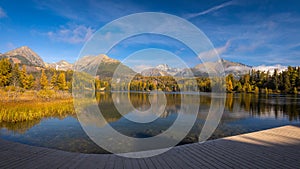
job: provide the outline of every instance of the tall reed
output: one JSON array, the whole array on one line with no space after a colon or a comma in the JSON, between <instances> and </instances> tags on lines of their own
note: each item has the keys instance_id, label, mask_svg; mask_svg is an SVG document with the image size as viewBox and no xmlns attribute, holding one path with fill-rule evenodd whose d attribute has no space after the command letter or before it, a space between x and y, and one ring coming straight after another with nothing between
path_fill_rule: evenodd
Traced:
<instances>
[{"instance_id":1,"label":"tall reed","mask_svg":"<svg viewBox=\"0 0 300 169\"><path fill-rule=\"evenodd\" d=\"M13 91L6 92L8 91L0 91L1 96L0 105L0 122L11 122L15 123L24 121L37 120L44 118L55 117L63 118L69 115L75 115L73 104L73 100L70 94L66 93L56 93L50 98L45 99L39 96L39 93L35 91L26 91L22 93L18 93L18 97L9 97L12 95L17 95Z\"/></svg>"}]
</instances>

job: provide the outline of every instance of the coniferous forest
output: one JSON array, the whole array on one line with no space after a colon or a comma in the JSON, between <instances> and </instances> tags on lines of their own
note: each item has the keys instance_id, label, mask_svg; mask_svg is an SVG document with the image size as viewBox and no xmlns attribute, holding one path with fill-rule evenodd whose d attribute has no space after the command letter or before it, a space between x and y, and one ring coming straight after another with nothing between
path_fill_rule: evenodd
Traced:
<instances>
[{"instance_id":1,"label":"coniferous forest","mask_svg":"<svg viewBox=\"0 0 300 169\"><path fill-rule=\"evenodd\" d=\"M28 72L25 65L13 64L7 59L0 59L0 87L6 91L24 92L26 90L32 90L39 91L39 95L42 97L47 97L57 91L71 92L72 84L73 71L69 70L67 71L63 71L52 69L42 69L37 72ZM284 93L297 94L300 90L300 67L293 67L289 66L287 70L280 72L276 70L272 73L253 70L242 76L236 77L232 74L226 75L226 92L235 92L239 93L243 92L250 93ZM182 89L189 89L189 91L193 91L190 87L195 86L188 80L179 80L169 76L155 76L147 77L137 74L131 81L129 84L122 83L117 85L111 83L111 78L105 77L106 78L96 77L95 80L95 87L96 91L101 89L107 91L113 90L122 91L145 91L160 90L170 92L178 92ZM198 77L193 79L197 82L198 91L205 92L211 92L212 86L216 85L216 81L207 77Z\"/></svg>"}]
</instances>

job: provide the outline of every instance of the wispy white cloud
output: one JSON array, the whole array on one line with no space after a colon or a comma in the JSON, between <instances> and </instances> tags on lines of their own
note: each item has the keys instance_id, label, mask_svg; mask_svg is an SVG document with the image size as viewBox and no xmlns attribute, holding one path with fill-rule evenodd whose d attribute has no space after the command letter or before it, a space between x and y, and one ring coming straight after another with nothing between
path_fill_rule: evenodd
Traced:
<instances>
[{"instance_id":1,"label":"wispy white cloud","mask_svg":"<svg viewBox=\"0 0 300 169\"><path fill-rule=\"evenodd\" d=\"M201 12L188 14L186 16L187 19L189 19L200 16L205 15L218 10L228 6L234 5L236 3L233 1L230 1L223 3L219 5L213 7Z\"/></svg>"},{"instance_id":2,"label":"wispy white cloud","mask_svg":"<svg viewBox=\"0 0 300 169\"><path fill-rule=\"evenodd\" d=\"M36 8L43 10L48 10L54 13L59 16L72 20L72 21L93 24L99 24L99 22L107 22L120 17L126 15L138 12L142 12L143 8L136 3L118 3L111 1L87 0L77 0L75 4L72 0L50 0L46 1L34 0L36 4Z\"/></svg>"},{"instance_id":3,"label":"wispy white cloud","mask_svg":"<svg viewBox=\"0 0 300 169\"><path fill-rule=\"evenodd\" d=\"M215 73L220 74L218 73L224 72L224 68L221 66L220 66L221 64L219 55L224 54L222 53L226 52L230 45L231 41L232 40L228 40L224 46L217 48L216 48L206 51L203 52L198 55L198 58L201 59L201 60L205 67L201 68L196 66L199 70L208 72L210 75L214 75ZM217 63L219 64L216 64Z\"/></svg>"},{"instance_id":4,"label":"wispy white cloud","mask_svg":"<svg viewBox=\"0 0 300 169\"><path fill-rule=\"evenodd\" d=\"M212 41L218 44L223 43L227 39L234 39L231 44L229 50L228 48L225 55L221 56L233 61L238 61L252 65L264 64L269 65L279 64L290 65L299 65L299 39L300 37L298 28L300 24L299 14L290 12L286 12L270 14L266 14L262 12L250 12L243 15L234 15L236 20L235 24L224 24L216 26L216 25L207 21L202 21L206 19L204 18L201 20L195 20L196 24L202 27L208 37L213 37ZM227 13L227 17L232 15Z\"/></svg>"},{"instance_id":5,"label":"wispy white cloud","mask_svg":"<svg viewBox=\"0 0 300 169\"><path fill-rule=\"evenodd\" d=\"M262 40L257 39L257 41L252 42L249 44L239 44L235 47L234 51L237 52L243 52L243 53L247 52L251 52L255 51L255 50L263 45L264 45L265 42Z\"/></svg>"},{"instance_id":6,"label":"wispy white cloud","mask_svg":"<svg viewBox=\"0 0 300 169\"><path fill-rule=\"evenodd\" d=\"M73 44L80 43L82 43L86 41L91 37L95 30L90 27L89 27L82 25L70 24L66 24L68 25L60 26L60 28L58 30L52 31L47 32L47 36L51 39L57 41L65 42Z\"/></svg>"},{"instance_id":7,"label":"wispy white cloud","mask_svg":"<svg viewBox=\"0 0 300 169\"><path fill-rule=\"evenodd\" d=\"M227 50L230 46L231 42L231 40L228 40L224 46L220 47L215 49L218 54L220 55L227 51Z\"/></svg>"},{"instance_id":8,"label":"wispy white cloud","mask_svg":"<svg viewBox=\"0 0 300 169\"><path fill-rule=\"evenodd\" d=\"M289 49L298 48L300 47L300 43L294 43L296 44L291 44L287 47L289 47Z\"/></svg>"},{"instance_id":9,"label":"wispy white cloud","mask_svg":"<svg viewBox=\"0 0 300 169\"><path fill-rule=\"evenodd\" d=\"M280 53L276 53L272 54L273 53L262 54L256 57L248 58L256 62L268 65L279 65L277 64L284 65L299 66L299 52L296 53L289 53L288 55L284 55ZM258 65L260 64L255 64Z\"/></svg>"},{"instance_id":10,"label":"wispy white cloud","mask_svg":"<svg viewBox=\"0 0 300 169\"><path fill-rule=\"evenodd\" d=\"M89 0L88 0L88 4L91 8L91 16L95 17L96 18L100 21L104 21L105 22L113 20L123 16L135 13L144 11L144 8L138 3L133 3L129 1L126 1L126 3L118 3L111 1L110 1ZM99 13L99 11L100 10L103 12Z\"/></svg>"},{"instance_id":11,"label":"wispy white cloud","mask_svg":"<svg viewBox=\"0 0 300 169\"><path fill-rule=\"evenodd\" d=\"M42 10L48 10L54 13L59 16L74 20L76 19L80 19L78 16L80 12L78 11L74 11L77 9L74 9L73 5L77 4L75 3L71 3L66 1L68 0L63 1L59 0L51 0L47 1L33 0L35 2L36 6L37 9ZM83 5L81 11L85 9Z\"/></svg>"},{"instance_id":12,"label":"wispy white cloud","mask_svg":"<svg viewBox=\"0 0 300 169\"><path fill-rule=\"evenodd\" d=\"M295 16L296 15L291 12L281 12L283 13L278 13L274 14L269 17L269 20L272 20L274 22L286 23L290 23L292 24L296 22L299 22L300 20L300 18Z\"/></svg>"},{"instance_id":13,"label":"wispy white cloud","mask_svg":"<svg viewBox=\"0 0 300 169\"><path fill-rule=\"evenodd\" d=\"M203 52L198 55L199 58L204 62L212 61L209 59L213 59L220 55L221 55L226 52L229 47L230 47L231 41L232 40L228 40L224 46L212 49L213 50L205 51Z\"/></svg>"},{"instance_id":14,"label":"wispy white cloud","mask_svg":"<svg viewBox=\"0 0 300 169\"><path fill-rule=\"evenodd\" d=\"M4 18L8 16L7 15L5 11L4 11L2 7L0 7L0 18Z\"/></svg>"}]
</instances>

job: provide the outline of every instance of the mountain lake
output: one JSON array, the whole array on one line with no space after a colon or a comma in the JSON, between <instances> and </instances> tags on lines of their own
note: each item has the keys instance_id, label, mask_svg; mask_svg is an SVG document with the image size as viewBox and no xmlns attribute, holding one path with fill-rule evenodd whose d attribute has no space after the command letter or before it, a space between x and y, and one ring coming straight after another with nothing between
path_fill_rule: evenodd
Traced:
<instances>
[{"instance_id":1,"label":"mountain lake","mask_svg":"<svg viewBox=\"0 0 300 169\"><path fill-rule=\"evenodd\" d=\"M274 95L236 94L227 94L226 98L224 111L221 119L216 129L208 139L215 139L247 133L290 124L299 124L300 116L300 97L296 95L284 95L278 94ZM71 152L92 153L98 154L109 153L93 142L83 130L76 115L68 115L64 116L46 117L40 120L36 120L13 123L0 123L0 137L3 139L35 146L52 148ZM191 112L184 112L184 110L180 110L182 106L190 106L187 104L194 104L193 101L183 103L187 105L181 105L181 99L187 96L176 93L168 93L165 97L167 101L165 108L158 118L149 123L138 123L130 121L126 118L134 116L131 109L125 109L123 116L117 111L113 100L117 100L122 103L123 100L129 99L131 104L137 109L143 111L149 109L150 105L148 93L128 93L116 92L114 93L97 93L97 99L99 104L99 108L106 119L107 123L99 123L95 117L94 121L97 130L109 125L117 131L128 136L138 138L143 138L152 137L162 133L172 125L178 116L179 111L183 111L183 116L191 116ZM206 119L213 99L209 93L202 93L193 97L199 98L199 108L195 115L196 120L192 128L185 138L180 141L177 145L199 142L198 138ZM94 117L89 117L91 121Z\"/></svg>"}]
</instances>

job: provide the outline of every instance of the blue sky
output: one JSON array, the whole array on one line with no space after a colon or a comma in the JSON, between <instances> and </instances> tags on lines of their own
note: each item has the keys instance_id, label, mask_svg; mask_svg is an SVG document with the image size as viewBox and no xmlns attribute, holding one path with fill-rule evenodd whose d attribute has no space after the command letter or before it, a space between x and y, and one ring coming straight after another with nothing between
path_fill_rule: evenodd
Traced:
<instances>
[{"instance_id":1,"label":"blue sky","mask_svg":"<svg viewBox=\"0 0 300 169\"><path fill-rule=\"evenodd\" d=\"M204 32L218 50L222 58L233 61L241 62L250 65L255 66L263 64L268 65L278 64L295 66L300 65L300 1L296 0L265 0L251 1L247 0L243 1L234 0L230 1L222 0L207 1L201 0L191 0L187 1L179 0L150 1L146 0L112 0L108 1L90 0L46 0L42 1L38 0L0 0L0 53L22 46L28 46L38 53L46 62L51 62L58 61L62 59L74 62L85 42L93 33L104 25L113 20L123 16L139 12L162 12L172 14L183 18L191 22ZM118 48L111 52L111 57L118 59L123 59L127 48L127 54L134 51L135 47L128 48L128 43L124 49ZM149 47L157 47L161 46L164 49L169 49L171 43L166 39L168 46L161 42L151 46L149 41ZM145 38L154 42L161 39L154 36ZM174 41L175 53L181 49ZM182 55L187 55L191 53L187 51ZM144 44L135 44L139 46Z\"/></svg>"}]
</instances>

